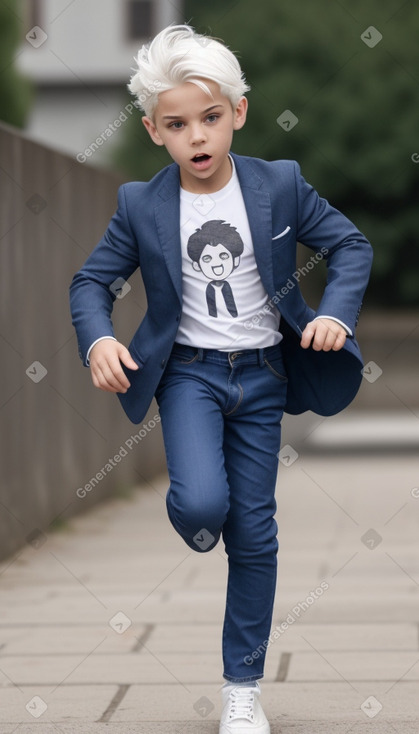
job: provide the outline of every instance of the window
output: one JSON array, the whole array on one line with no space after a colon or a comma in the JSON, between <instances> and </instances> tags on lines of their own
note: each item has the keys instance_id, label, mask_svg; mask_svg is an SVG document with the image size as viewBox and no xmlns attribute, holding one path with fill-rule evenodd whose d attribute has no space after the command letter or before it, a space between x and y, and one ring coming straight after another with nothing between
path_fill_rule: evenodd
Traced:
<instances>
[{"instance_id":1,"label":"window","mask_svg":"<svg viewBox=\"0 0 419 734\"><path fill-rule=\"evenodd\" d=\"M129 40L134 40L148 38L153 34L153 4L152 0L127 0L127 36Z\"/></svg>"}]
</instances>

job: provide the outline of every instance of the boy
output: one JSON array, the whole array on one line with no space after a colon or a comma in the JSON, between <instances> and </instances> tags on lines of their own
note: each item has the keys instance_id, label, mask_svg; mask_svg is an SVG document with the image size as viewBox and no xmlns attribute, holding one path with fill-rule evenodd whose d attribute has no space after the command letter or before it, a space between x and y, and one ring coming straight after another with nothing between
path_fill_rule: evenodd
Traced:
<instances>
[{"instance_id":1,"label":"boy","mask_svg":"<svg viewBox=\"0 0 419 734\"><path fill-rule=\"evenodd\" d=\"M148 182L132 182L119 188L119 207L102 239L71 284L71 308L83 363L90 366L94 386L117 394L127 415L135 424L143 420L154 394L160 410L170 483L166 506L172 524L192 550L203 552L214 548L222 534L229 565L223 636L224 679L220 734L269 734L270 728L260 702L259 679L263 678L264 654L259 654L270 633L276 581L277 536L275 490L283 411L297 414L309 409L326 416L340 411L354 398L361 380L362 358L353 336L371 265L371 246L353 224L305 183L294 161L267 162L230 153L233 132L244 126L247 111L246 84L237 59L221 42L198 35L186 25L166 28L138 52L138 68L128 88L140 100L145 116L141 119L154 143L166 147L174 162ZM115 339L110 316L115 296L112 287L116 279L127 279L140 266L149 307L128 348ZM328 265L328 283L316 314L306 305L299 290L296 263L296 239L312 248Z\"/></svg>"}]
</instances>

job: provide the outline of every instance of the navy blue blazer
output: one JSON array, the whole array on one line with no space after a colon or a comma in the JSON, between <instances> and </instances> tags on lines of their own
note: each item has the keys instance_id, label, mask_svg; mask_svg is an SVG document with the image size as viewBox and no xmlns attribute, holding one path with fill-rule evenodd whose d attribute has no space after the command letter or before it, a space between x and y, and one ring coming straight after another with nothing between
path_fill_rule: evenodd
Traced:
<instances>
[{"instance_id":1,"label":"navy blue blazer","mask_svg":"<svg viewBox=\"0 0 419 734\"><path fill-rule=\"evenodd\" d=\"M337 352L318 352L300 347L301 332L316 314L334 316L346 324L354 333L370 271L372 258L372 246L349 219L334 208L305 181L296 162L287 160L268 161L231 154L234 160L248 216L258 270L271 304L281 312L280 330L283 335L283 353L288 379L287 413L296 414L309 410L322 415L332 415L346 407L356 395L362 378L362 357L355 338L347 338L344 348ZM161 170L150 182L132 182L121 186L118 192L118 208L101 240L73 279L70 288L71 313L78 339L79 354L85 365L88 348L101 336L114 336L111 315L115 295L109 287L118 277L127 280L139 266L145 287L148 309L128 347L139 370L123 369L132 384L126 393L118 393L118 398L132 423L140 423L146 414L164 370L176 337L182 310L182 287L180 225L180 178L178 165L174 163ZM297 240L326 258L328 269L327 285L316 313L309 307L301 295L296 260Z\"/></svg>"}]
</instances>

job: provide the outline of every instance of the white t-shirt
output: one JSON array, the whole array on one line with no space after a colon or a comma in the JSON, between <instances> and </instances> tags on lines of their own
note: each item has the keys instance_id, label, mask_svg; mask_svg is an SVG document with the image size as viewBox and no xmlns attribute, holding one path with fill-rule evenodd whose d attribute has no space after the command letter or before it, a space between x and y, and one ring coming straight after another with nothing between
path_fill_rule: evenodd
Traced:
<instances>
[{"instance_id":1,"label":"white t-shirt","mask_svg":"<svg viewBox=\"0 0 419 734\"><path fill-rule=\"evenodd\" d=\"M183 312L175 341L192 346L229 351L267 347L279 343L283 337L279 332L280 313L272 304L268 304L268 296L261 281L255 259L252 239L246 211L234 162L230 156L233 169L231 180L220 190L210 194L196 194L180 188L180 228L182 257Z\"/></svg>"}]
</instances>

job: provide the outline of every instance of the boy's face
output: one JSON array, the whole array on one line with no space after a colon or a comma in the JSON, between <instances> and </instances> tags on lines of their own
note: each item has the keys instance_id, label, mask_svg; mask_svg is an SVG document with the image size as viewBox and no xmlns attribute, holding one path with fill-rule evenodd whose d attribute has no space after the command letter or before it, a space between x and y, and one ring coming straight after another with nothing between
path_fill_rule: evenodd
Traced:
<instances>
[{"instance_id":1,"label":"boy's face","mask_svg":"<svg viewBox=\"0 0 419 734\"><path fill-rule=\"evenodd\" d=\"M228 183L231 176L231 166L228 158L234 130L240 129L245 124L247 108L247 99L242 97L234 111L228 98L221 94L218 84L209 80L203 79L214 96L210 97L194 83L188 82L177 87L159 94L153 122L149 117L142 117L143 122L153 141L158 145L164 145L172 158L180 167L181 186L187 190L198 193L210 193L218 190ZM203 154L208 157L196 161L197 154Z\"/></svg>"},{"instance_id":2,"label":"boy's face","mask_svg":"<svg viewBox=\"0 0 419 734\"><path fill-rule=\"evenodd\" d=\"M202 252L199 263L193 262L194 269L199 270L210 280L225 280L239 264L240 258L234 258L228 249L221 243L215 246L211 245L206 245Z\"/></svg>"}]
</instances>

